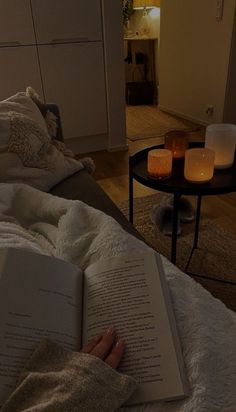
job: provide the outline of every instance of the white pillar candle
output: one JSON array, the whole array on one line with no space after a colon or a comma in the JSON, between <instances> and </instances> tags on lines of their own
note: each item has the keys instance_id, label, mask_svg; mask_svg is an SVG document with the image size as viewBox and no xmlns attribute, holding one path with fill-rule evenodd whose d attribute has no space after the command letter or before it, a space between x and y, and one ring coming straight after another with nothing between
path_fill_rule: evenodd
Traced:
<instances>
[{"instance_id":1,"label":"white pillar candle","mask_svg":"<svg viewBox=\"0 0 236 412\"><path fill-rule=\"evenodd\" d=\"M206 133L206 138L205 147L214 150L215 154L215 169L224 169L228 168L232 166L234 161L236 142L236 126L232 124L214 124L207 126Z\"/></svg>"},{"instance_id":2,"label":"white pillar candle","mask_svg":"<svg viewBox=\"0 0 236 412\"><path fill-rule=\"evenodd\" d=\"M148 152L148 173L150 177L158 179L163 179L168 177L171 176L172 170L172 153L170 150L164 149L155 149Z\"/></svg>"},{"instance_id":3,"label":"white pillar candle","mask_svg":"<svg viewBox=\"0 0 236 412\"><path fill-rule=\"evenodd\" d=\"M214 172L214 160L215 156L214 151L206 148L197 148L193 149L186 150L185 156L185 160L184 173L185 179L193 183L205 183L211 180L213 176Z\"/></svg>"}]
</instances>

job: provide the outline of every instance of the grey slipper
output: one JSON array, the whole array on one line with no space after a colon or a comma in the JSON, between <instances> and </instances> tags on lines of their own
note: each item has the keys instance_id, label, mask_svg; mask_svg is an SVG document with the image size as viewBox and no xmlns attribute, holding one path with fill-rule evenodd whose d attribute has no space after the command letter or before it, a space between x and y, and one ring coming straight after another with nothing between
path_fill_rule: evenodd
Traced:
<instances>
[{"instance_id":1,"label":"grey slipper","mask_svg":"<svg viewBox=\"0 0 236 412\"><path fill-rule=\"evenodd\" d=\"M190 223L194 221L195 219L195 212L193 207L190 201L185 197L181 197L179 201L179 214L180 222L185 223ZM174 196L172 196L168 198L167 205L171 206L173 209L173 206Z\"/></svg>"},{"instance_id":2,"label":"grey slipper","mask_svg":"<svg viewBox=\"0 0 236 412\"><path fill-rule=\"evenodd\" d=\"M172 236L173 218L173 207L172 207L168 205L157 205L152 209L150 217L151 217L151 220L159 229L164 234L168 236ZM180 220L178 217L178 224L177 235L181 234Z\"/></svg>"}]
</instances>

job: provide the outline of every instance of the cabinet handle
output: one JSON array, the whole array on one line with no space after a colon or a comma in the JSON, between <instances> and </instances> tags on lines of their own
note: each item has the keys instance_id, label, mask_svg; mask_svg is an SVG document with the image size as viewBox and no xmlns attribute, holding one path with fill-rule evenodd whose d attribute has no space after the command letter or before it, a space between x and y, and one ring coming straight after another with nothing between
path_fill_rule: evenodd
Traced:
<instances>
[{"instance_id":1,"label":"cabinet handle","mask_svg":"<svg viewBox=\"0 0 236 412\"><path fill-rule=\"evenodd\" d=\"M9 41L11 42L5 41L7 42L0 42L0 47L17 47L21 46L21 43L18 41Z\"/></svg>"},{"instance_id":2,"label":"cabinet handle","mask_svg":"<svg viewBox=\"0 0 236 412\"><path fill-rule=\"evenodd\" d=\"M54 39L51 41L51 45L61 44L66 43L72 43L88 41L90 39L87 37L78 37L74 38L66 38L58 39Z\"/></svg>"}]
</instances>

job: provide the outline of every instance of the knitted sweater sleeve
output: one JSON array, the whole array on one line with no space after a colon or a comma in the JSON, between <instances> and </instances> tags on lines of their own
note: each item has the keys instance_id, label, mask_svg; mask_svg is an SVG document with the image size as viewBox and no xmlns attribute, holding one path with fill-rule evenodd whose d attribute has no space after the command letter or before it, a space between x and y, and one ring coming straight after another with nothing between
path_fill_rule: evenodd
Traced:
<instances>
[{"instance_id":1,"label":"knitted sweater sleeve","mask_svg":"<svg viewBox=\"0 0 236 412\"><path fill-rule=\"evenodd\" d=\"M67 412L102 411L100 412L113 411L120 407L130 396L134 391L136 387L136 383L133 378L129 377L114 370L101 360L90 355L76 352L70 352L65 350L56 344L48 340L43 340L30 359L24 371L20 377L17 387L10 397L2 407L1 412Z\"/></svg>"}]
</instances>

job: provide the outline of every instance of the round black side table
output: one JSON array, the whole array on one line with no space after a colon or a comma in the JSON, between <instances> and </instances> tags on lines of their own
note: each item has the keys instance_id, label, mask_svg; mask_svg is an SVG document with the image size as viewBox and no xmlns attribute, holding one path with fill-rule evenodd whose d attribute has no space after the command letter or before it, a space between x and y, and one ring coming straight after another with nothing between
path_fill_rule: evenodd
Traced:
<instances>
[{"instance_id":1,"label":"round black side table","mask_svg":"<svg viewBox=\"0 0 236 412\"><path fill-rule=\"evenodd\" d=\"M169 193L174 195L173 212L172 242L171 251L171 262L175 264L176 262L177 244L177 229L179 202L181 195L190 196L188 195L197 196L197 207L196 214L195 231L192 251L190 256L189 263L195 248L197 248L198 244L199 226L200 222L201 206L202 196L217 195L224 194L236 191L236 160L231 168L222 170L215 170L213 179L209 183L199 184L194 184L185 180L184 175L184 160L177 160L173 161L173 168L172 175L170 178L163 180L157 180L149 177L147 170L147 162L148 152L151 150L164 147L164 145L156 145L137 152L129 158L129 219L132 224L133 222L133 179L147 187L163 192ZM203 147L205 143L191 143L190 148Z\"/></svg>"}]
</instances>

